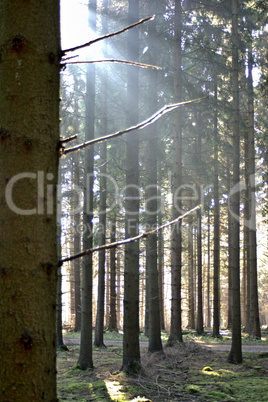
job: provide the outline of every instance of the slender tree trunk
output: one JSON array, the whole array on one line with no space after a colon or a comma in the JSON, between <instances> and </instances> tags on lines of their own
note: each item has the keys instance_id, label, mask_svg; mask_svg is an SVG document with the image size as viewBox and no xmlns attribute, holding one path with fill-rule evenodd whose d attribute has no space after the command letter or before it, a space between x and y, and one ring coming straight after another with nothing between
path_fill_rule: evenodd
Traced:
<instances>
[{"instance_id":1,"label":"slender tree trunk","mask_svg":"<svg viewBox=\"0 0 268 402\"><path fill-rule=\"evenodd\" d=\"M157 256L157 234L155 233L147 237L146 242L146 271L148 278L148 289L147 293L148 297L149 326L148 330L149 339L148 350L150 353L162 351L161 331L158 275ZM157 173L157 147L158 149L157 126L150 125L147 129L147 172L146 201L146 220L150 231L157 226L158 198ZM157 71L153 70L149 71L148 88L150 95L150 105L154 104L157 98ZM149 28L149 35L152 39L150 46L151 52L154 57L150 60L151 64L157 65L156 55L157 51L155 44L156 27L154 21ZM150 3L149 15L157 11L157 3Z\"/></svg>"},{"instance_id":2,"label":"slender tree trunk","mask_svg":"<svg viewBox=\"0 0 268 402\"><path fill-rule=\"evenodd\" d=\"M73 261L73 277L74 281L73 285L74 293L74 315L75 313L74 330L79 332L81 328L81 259L77 259ZM76 189L80 187L80 156L78 152L75 152L73 156L73 181L75 194L74 199L74 209L76 210L79 206L79 197L77 193ZM78 254L81 250L81 235L79 229L81 222L81 212L75 211L73 216L74 230L73 250L74 254ZM78 118L79 114L78 95L79 88L78 87L78 80L74 75L74 90L75 94L74 107L74 132L77 133L79 132L79 123Z\"/></svg>"},{"instance_id":3,"label":"slender tree trunk","mask_svg":"<svg viewBox=\"0 0 268 402\"><path fill-rule=\"evenodd\" d=\"M232 273L232 249L232 235L231 230L232 232L231 221L231 215L230 208L228 208L228 257L229 255L228 262L228 308L227 327L228 329L232 329L233 316L232 314L233 310L233 289L232 282L233 284ZM228 167L227 168L227 193L230 194L231 188L231 173ZM231 161L229 157L227 161L228 161L227 166L231 166Z\"/></svg>"},{"instance_id":4,"label":"slender tree trunk","mask_svg":"<svg viewBox=\"0 0 268 402\"><path fill-rule=\"evenodd\" d=\"M118 331L117 321L116 310L116 248L112 248L110 252L110 305L110 309L109 322L108 327L109 331ZM111 243L115 242L116 240L116 216L114 216L111 222L111 229L110 227L111 235Z\"/></svg>"},{"instance_id":5,"label":"slender tree trunk","mask_svg":"<svg viewBox=\"0 0 268 402\"><path fill-rule=\"evenodd\" d=\"M62 267L60 266L58 267L57 284L57 293L56 314L56 328L57 344L57 348L63 350L68 350L67 346L64 344L62 330ZM57 217L58 223L57 227L58 243L58 258L60 261L61 257L61 214L60 209L58 203L58 213L57 211L58 219ZM60 173L59 176L60 178Z\"/></svg>"},{"instance_id":6,"label":"slender tree trunk","mask_svg":"<svg viewBox=\"0 0 268 402\"><path fill-rule=\"evenodd\" d=\"M158 267L159 295L160 315L161 329L165 331L165 322L164 301L164 247L163 234L161 230L158 234ZM162 224L162 213L160 212L158 216L158 225L161 226Z\"/></svg>"},{"instance_id":7,"label":"slender tree trunk","mask_svg":"<svg viewBox=\"0 0 268 402\"><path fill-rule=\"evenodd\" d=\"M202 334L204 330L203 315L203 277L202 254L202 212L200 208L197 211L197 282L197 302L198 300L197 309L197 321L196 330L198 334ZM201 127L199 127L198 132L198 136L196 142L196 148L195 152L197 163L197 170L196 172L197 182L199 185L199 205L201 202L201 182L202 156ZM197 121L201 122L200 114L198 113L197 117Z\"/></svg>"},{"instance_id":8,"label":"slender tree trunk","mask_svg":"<svg viewBox=\"0 0 268 402\"><path fill-rule=\"evenodd\" d=\"M181 220L177 225L172 228L171 243L171 320L169 342L172 343L178 341L183 342L182 333L181 302L181 281L182 257ZM173 177L172 188L173 198L172 215L174 220L181 212L181 200L176 198L176 195L182 183L182 138L181 115L180 108L175 116L174 127L173 158ZM174 101L178 101L182 99L182 14L182 8L181 1L175 1L174 37Z\"/></svg>"},{"instance_id":9,"label":"slender tree trunk","mask_svg":"<svg viewBox=\"0 0 268 402\"><path fill-rule=\"evenodd\" d=\"M93 268L92 253L83 257L81 291L82 303L81 330L80 351L78 360L78 364L82 370L93 368L92 345L92 294ZM84 203L83 219L84 227L89 228L84 235L83 244L83 249L88 249L92 248L93 242L93 182L94 160L94 149L91 147L85 151L85 160ZM87 67L87 83L86 108L85 141L87 141L94 138L95 108L95 66L92 64ZM94 31L96 27L96 0L89 0L89 16L90 26Z\"/></svg>"},{"instance_id":10,"label":"slender tree trunk","mask_svg":"<svg viewBox=\"0 0 268 402\"><path fill-rule=\"evenodd\" d=\"M100 180L99 178L100 187L99 222L99 245L104 245L106 242L106 220L107 212L106 214L107 202L107 146L106 142L100 143L100 161L101 165L100 170ZM95 330L95 334L94 345L100 347L105 346L103 341L104 323L104 319L105 287L105 274L106 254L105 250L99 252L98 286L97 312ZM101 120L101 130L104 134L108 132L107 109L108 88L107 70L104 65L102 68L101 95L101 108L103 117ZM103 35L107 34L106 17L107 19L107 0L103 3L102 18L102 33ZM107 290L109 289L107 285Z\"/></svg>"},{"instance_id":11,"label":"slender tree trunk","mask_svg":"<svg viewBox=\"0 0 268 402\"><path fill-rule=\"evenodd\" d=\"M194 285L195 281L194 262L194 258L193 235L193 218L191 217L190 216L190 220L188 228L188 327L192 329L196 328L195 327L195 287Z\"/></svg>"},{"instance_id":12,"label":"slender tree trunk","mask_svg":"<svg viewBox=\"0 0 268 402\"><path fill-rule=\"evenodd\" d=\"M204 330L203 325L203 289L202 266L202 217L200 208L197 212L197 281L198 279L197 288L197 297L198 301L197 310L197 321L196 330L198 334L202 334Z\"/></svg>"},{"instance_id":13,"label":"slender tree trunk","mask_svg":"<svg viewBox=\"0 0 268 402\"><path fill-rule=\"evenodd\" d=\"M57 348L63 350L68 350L67 346L65 345L63 340L62 325L62 266L58 266L57 285L57 291L56 314L56 330L57 344ZM57 245L58 259L60 262L62 253L61 240L61 218L62 214L61 209L61 193L59 199L57 203ZM58 172L59 182L61 181L61 165L59 162L59 168Z\"/></svg>"},{"instance_id":14,"label":"slender tree trunk","mask_svg":"<svg viewBox=\"0 0 268 402\"><path fill-rule=\"evenodd\" d=\"M214 267L213 288L213 292L214 296L213 301L213 336L219 336L220 324L220 287L219 289L220 281L220 216L219 193L219 155L218 144L219 140L218 135L218 96L217 77L216 75L214 93L215 97L214 128L214 252L213 259Z\"/></svg>"},{"instance_id":15,"label":"slender tree trunk","mask_svg":"<svg viewBox=\"0 0 268 402\"><path fill-rule=\"evenodd\" d=\"M239 101L238 62L238 50L239 46L238 25L238 0L232 0L231 4L232 6L232 76L233 98L233 184L230 196L231 219L232 239L232 262L233 298L233 321L232 344L228 359L231 363L242 363L241 331L241 317L240 294L240 238L239 234L240 230L240 191L239 187L240 175L240 134Z\"/></svg>"},{"instance_id":16,"label":"slender tree trunk","mask_svg":"<svg viewBox=\"0 0 268 402\"><path fill-rule=\"evenodd\" d=\"M104 312L105 290L105 258L106 254L105 250L99 251L98 288L97 311L95 330L95 334L94 345L100 347L105 346L103 341L104 323ZM101 157L100 180L100 194L99 217L99 245L104 245L106 242L106 220L107 188L106 167L107 153L106 142L101 143L101 151L100 153ZM103 132L107 132L107 123L106 127ZM106 118L102 119L107 122ZM104 92L105 94L105 90L103 87Z\"/></svg>"},{"instance_id":17,"label":"slender tree trunk","mask_svg":"<svg viewBox=\"0 0 268 402\"><path fill-rule=\"evenodd\" d=\"M252 44L250 41L248 53L248 128L248 154L249 156L248 161L249 183L249 222L247 223L249 228L249 259L250 281L250 313L249 334L254 337L260 339L261 337L260 321L259 316L258 288L257 255L256 224L256 210L255 187L255 156L254 133L254 101L253 78L252 74L253 64Z\"/></svg>"},{"instance_id":18,"label":"slender tree trunk","mask_svg":"<svg viewBox=\"0 0 268 402\"><path fill-rule=\"evenodd\" d=\"M1 51L0 74L0 134L1 138L0 151L0 183L1 187L0 230L1 253L0 284L0 320L1 324L0 339L0 380L1 384L0 401L56 401L56 302L58 259L57 248L56 189L58 175L59 113L59 73L60 51L59 20L59 1L27 2L20 0L8 1L2 0L0 7L0 45Z\"/></svg>"},{"instance_id":19,"label":"slender tree trunk","mask_svg":"<svg viewBox=\"0 0 268 402\"><path fill-rule=\"evenodd\" d=\"M211 326L211 317L210 298L211 297L210 290L210 272L211 268L210 259L210 244L211 240L210 219L210 211L208 208L208 237L207 242L208 250L208 254L207 273L207 327L210 328Z\"/></svg>"},{"instance_id":20,"label":"slender tree trunk","mask_svg":"<svg viewBox=\"0 0 268 402\"><path fill-rule=\"evenodd\" d=\"M131 375L137 373L140 369L139 323L139 242L133 242L125 246L124 294L124 326L123 349L123 371ZM139 138L137 133L134 135L130 134L126 136L127 147L126 154L127 165L126 168L126 191L125 208L126 212L125 217L125 233L126 237L133 237L138 234L139 218ZM137 124L139 101L138 95L139 75L138 69L127 68L127 101L128 123L129 126ZM128 31L128 58L135 61L139 61L139 32L137 27ZM130 24L139 19L139 0L129 0L128 20Z\"/></svg>"}]
</instances>

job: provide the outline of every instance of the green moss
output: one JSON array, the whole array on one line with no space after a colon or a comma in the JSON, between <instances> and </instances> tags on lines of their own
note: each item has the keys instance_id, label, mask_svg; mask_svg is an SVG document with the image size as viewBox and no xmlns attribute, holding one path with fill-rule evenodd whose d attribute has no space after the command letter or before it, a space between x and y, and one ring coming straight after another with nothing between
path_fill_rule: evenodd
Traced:
<instances>
[{"instance_id":1,"label":"green moss","mask_svg":"<svg viewBox=\"0 0 268 402\"><path fill-rule=\"evenodd\" d=\"M218 401L235 401L236 399L229 395L222 392L216 391L212 391L206 394L206 398L207 400Z\"/></svg>"},{"instance_id":2,"label":"green moss","mask_svg":"<svg viewBox=\"0 0 268 402\"><path fill-rule=\"evenodd\" d=\"M213 368L206 366L208 367L204 367L201 371L202 374L216 376L220 376L220 374L216 371L212 369Z\"/></svg>"},{"instance_id":3,"label":"green moss","mask_svg":"<svg viewBox=\"0 0 268 402\"><path fill-rule=\"evenodd\" d=\"M191 384L187 386L186 389L187 392L192 394L199 393L200 393L200 387L196 385Z\"/></svg>"},{"instance_id":4,"label":"green moss","mask_svg":"<svg viewBox=\"0 0 268 402\"><path fill-rule=\"evenodd\" d=\"M88 384L86 383L82 383L78 382L80 383L71 383L67 385L66 390L67 393L72 393L78 391L87 391L88 389Z\"/></svg>"}]
</instances>

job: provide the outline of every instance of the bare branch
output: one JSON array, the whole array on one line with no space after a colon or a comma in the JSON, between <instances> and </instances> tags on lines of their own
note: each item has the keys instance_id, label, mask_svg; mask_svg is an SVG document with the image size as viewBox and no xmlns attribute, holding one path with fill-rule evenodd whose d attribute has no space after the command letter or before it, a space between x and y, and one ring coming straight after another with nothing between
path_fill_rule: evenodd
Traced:
<instances>
[{"instance_id":1,"label":"bare branch","mask_svg":"<svg viewBox=\"0 0 268 402\"><path fill-rule=\"evenodd\" d=\"M142 129L156 121L165 114L179 107L191 104L200 102L209 97L207 96L205 97L189 101L182 102L165 106L150 117L142 122L135 126L130 127L124 130L118 131L118 132L101 137L85 142L74 147L65 149L63 153L65 155L71 152L86 148L86 147L111 139L136 130Z\"/></svg>"},{"instance_id":2,"label":"bare branch","mask_svg":"<svg viewBox=\"0 0 268 402\"><path fill-rule=\"evenodd\" d=\"M153 69L162 70L162 67L157 66L153 65L136 62L118 59L104 59L100 60L96 60L71 62L64 63L64 65L77 64L83 64L102 63L118 63L127 64L140 67L143 68L149 68Z\"/></svg>"},{"instance_id":3,"label":"bare branch","mask_svg":"<svg viewBox=\"0 0 268 402\"><path fill-rule=\"evenodd\" d=\"M156 233L160 231L177 223L186 217L202 207L202 204L200 204L188 211L182 215L171 221L163 225L162 225L155 229L147 232L143 232L143 233L137 236L130 238L125 239L120 241L104 245L94 248L89 249L82 252L60 260L59 264L61 265L65 262L71 261L78 258L82 257L86 255L89 255L95 252L99 252L100 251L118 247L122 245L124 245L140 240L141 238L145 238L154 233Z\"/></svg>"},{"instance_id":4,"label":"bare branch","mask_svg":"<svg viewBox=\"0 0 268 402\"><path fill-rule=\"evenodd\" d=\"M77 137L77 134L75 134L69 137L63 138L61 138L60 141L62 144L65 143L72 141L76 139L77 139L78 135Z\"/></svg>"},{"instance_id":5,"label":"bare branch","mask_svg":"<svg viewBox=\"0 0 268 402\"><path fill-rule=\"evenodd\" d=\"M71 48L63 50L62 51L62 57L65 53L75 51L79 49L87 47L100 41L105 39L110 38L125 32L146 22L150 21L154 19L154 16L152 16L140 20L118 31L108 34L105 35L92 40L84 44Z\"/></svg>"}]
</instances>

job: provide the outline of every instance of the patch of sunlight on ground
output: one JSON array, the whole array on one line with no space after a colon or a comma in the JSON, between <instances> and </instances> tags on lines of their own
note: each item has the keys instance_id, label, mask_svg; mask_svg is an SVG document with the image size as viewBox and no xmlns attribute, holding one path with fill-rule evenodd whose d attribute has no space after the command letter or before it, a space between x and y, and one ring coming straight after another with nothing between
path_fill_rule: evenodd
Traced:
<instances>
[{"instance_id":1,"label":"patch of sunlight on ground","mask_svg":"<svg viewBox=\"0 0 268 402\"><path fill-rule=\"evenodd\" d=\"M108 393L110 398L112 401L121 402L152 402L148 399L143 397L135 397L133 400L132 398L128 393L124 391L124 387L117 381L114 381L104 380L106 387Z\"/></svg>"}]
</instances>

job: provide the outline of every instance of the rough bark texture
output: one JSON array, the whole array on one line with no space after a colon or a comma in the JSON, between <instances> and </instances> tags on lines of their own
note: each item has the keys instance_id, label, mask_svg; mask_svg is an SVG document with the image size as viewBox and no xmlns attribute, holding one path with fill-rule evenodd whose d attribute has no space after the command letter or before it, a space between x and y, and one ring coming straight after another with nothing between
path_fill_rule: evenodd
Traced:
<instances>
[{"instance_id":1,"label":"rough bark texture","mask_svg":"<svg viewBox=\"0 0 268 402\"><path fill-rule=\"evenodd\" d=\"M0 380L1 384L0 401L56 401L55 350L56 338L55 333L56 311L57 255L56 189L58 170L59 116L58 110L59 88L59 5L57 1L28 2L21 0L8 1L2 0L0 4L0 171L1 194L0 199L0 241L1 245L0 266L0 328Z\"/></svg>"}]
</instances>

